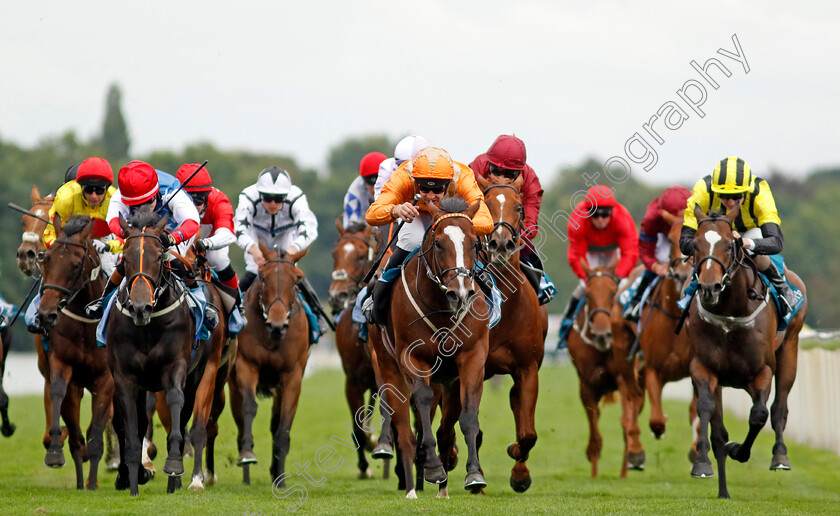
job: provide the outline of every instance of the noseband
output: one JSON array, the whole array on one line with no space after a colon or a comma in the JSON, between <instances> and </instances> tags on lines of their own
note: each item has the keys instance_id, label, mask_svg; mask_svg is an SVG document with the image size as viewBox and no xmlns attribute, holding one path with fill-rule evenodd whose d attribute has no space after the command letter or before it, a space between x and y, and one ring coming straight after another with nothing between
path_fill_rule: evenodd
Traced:
<instances>
[{"instance_id":1,"label":"noseband","mask_svg":"<svg viewBox=\"0 0 840 516\"><path fill-rule=\"evenodd\" d=\"M524 222L524 207L520 206L517 211L520 213L520 218L518 228L514 228L512 224L502 220L494 223L492 232L484 237L489 240L491 234L500 227L503 227L509 231L513 239L517 242L519 241L519 234ZM509 188L514 190L518 197L520 194L518 189L512 185L508 184L495 184L487 187L483 192L483 194L486 198L489 191L494 188Z\"/></svg>"},{"instance_id":2,"label":"noseband","mask_svg":"<svg viewBox=\"0 0 840 516\"><path fill-rule=\"evenodd\" d=\"M165 285L162 280L164 275L163 260L166 253L161 253L160 257L161 267L161 271L157 278L154 277L143 271L143 266L145 246L145 238L147 237L156 240L163 245L161 238L157 235L150 233L146 233L146 228L144 227L141 232L130 236L126 237L126 241L136 238L141 238L140 248L139 271L128 278L127 282L128 286L127 293L127 297L131 295L131 290L137 280L141 279L146 282L151 292L151 297L150 304L154 307Z\"/></svg>"},{"instance_id":3,"label":"noseband","mask_svg":"<svg viewBox=\"0 0 840 516\"><path fill-rule=\"evenodd\" d=\"M612 280L617 286L620 282L620 278L614 274L602 271L598 271L590 274L585 277L584 282L587 283L594 277L606 277ZM602 307L596 308L589 313L587 306L587 325L589 324L597 313L604 313L608 316L611 314L611 310Z\"/></svg>"},{"instance_id":4,"label":"noseband","mask_svg":"<svg viewBox=\"0 0 840 516\"><path fill-rule=\"evenodd\" d=\"M745 255L739 241L735 240L736 244L731 249L731 253L730 262L728 266L719 258L713 255L710 249L710 254L697 260L695 250L695 264L693 273L694 279L699 279L701 265L708 260L718 264L721 268L723 275L720 280L722 287L721 292L730 285L732 276L737 268L743 260ZM729 223L728 219L717 217L708 217L698 221L698 229L703 223L710 222L725 221Z\"/></svg>"},{"instance_id":5,"label":"noseband","mask_svg":"<svg viewBox=\"0 0 840 516\"><path fill-rule=\"evenodd\" d=\"M271 308L275 303L279 302L282 306L286 308L286 318L287 324L296 313L300 311L302 307L299 302L296 302L296 295L288 305L284 302L280 295L282 283L282 275L278 268L278 292L276 297L266 307L263 298L263 286L265 282L263 274L263 268L270 263L288 263L296 266L293 261L282 258L273 258L265 261L260 267L259 302L264 321L267 321L269 312ZM295 292L297 292L297 288L295 285ZM297 309L292 310L293 306Z\"/></svg>"},{"instance_id":6,"label":"noseband","mask_svg":"<svg viewBox=\"0 0 840 516\"><path fill-rule=\"evenodd\" d=\"M473 281L474 269L472 270L458 266L441 269L438 263L436 254L432 253L434 260L434 269L428 262L426 255L434 249L436 240L432 239L432 244L429 248L421 251L420 256L426 269L427 276L438 286L440 290L446 292L448 284L459 277L463 277ZM439 223L447 218L464 218L471 222L471 218L462 213L448 213L437 219L429 228L426 233L434 233ZM447 273L452 271L456 272L454 276L444 283L443 278ZM477 252L481 252L481 245L480 240L476 242Z\"/></svg>"},{"instance_id":7,"label":"noseband","mask_svg":"<svg viewBox=\"0 0 840 516\"><path fill-rule=\"evenodd\" d=\"M75 299L76 296L87 287L90 282L98 276L100 267L93 268L92 275L79 274L73 284L74 285L79 284L78 288L73 289L53 284L43 284L40 289L41 296L48 289L56 290L66 296L59 301L58 306L59 310L64 308ZM53 243L53 247L57 244L62 245L79 247L83 249L85 253L84 261L93 261L88 251L89 247L87 243L83 244L64 239L56 239Z\"/></svg>"}]
</instances>

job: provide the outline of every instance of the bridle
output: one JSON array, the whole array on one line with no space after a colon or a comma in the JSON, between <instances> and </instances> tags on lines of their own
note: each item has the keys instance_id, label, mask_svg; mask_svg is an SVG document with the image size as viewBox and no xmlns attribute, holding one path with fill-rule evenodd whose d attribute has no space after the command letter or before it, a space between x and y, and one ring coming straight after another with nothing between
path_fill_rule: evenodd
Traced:
<instances>
[{"instance_id":1,"label":"bridle","mask_svg":"<svg viewBox=\"0 0 840 516\"><path fill-rule=\"evenodd\" d=\"M40 288L41 296L48 289L55 290L66 296L59 300L58 309L62 310L76 298L89 284L94 279L98 276L102 266L95 266L90 275L83 273L77 276L70 289L59 285L44 283ZM84 251L84 261L95 265L89 251L88 241L82 244L62 238L58 238L53 243L53 249L56 244L72 247L71 246L82 248ZM79 286L73 289L77 285Z\"/></svg>"},{"instance_id":2,"label":"bridle","mask_svg":"<svg viewBox=\"0 0 840 516\"><path fill-rule=\"evenodd\" d=\"M159 259L161 266L161 271L157 278L143 271L144 256L145 250L145 238L154 239L163 246L160 236L150 233L146 233L146 226L137 234L126 236L126 242L132 239L140 238L140 244L139 271L129 277L127 281L127 297L129 297L132 289L137 281L141 280L147 284L151 293L150 303L153 308L161 296L162 291L166 285L163 281L164 273L164 265L163 265L165 253L161 253Z\"/></svg>"},{"instance_id":3,"label":"bridle","mask_svg":"<svg viewBox=\"0 0 840 516\"><path fill-rule=\"evenodd\" d=\"M524 207L520 205L517 210L520 214L520 217L518 227L514 228L512 224L502 220L494 223L492 231L487 235L485 235L485 239L489 240L492 233L496 231L499 227L503 227L508 230L516 243L519 243L520 230L522 229L524 221ZM495 188L509 188L514 190L518 196L520 195L519 190L514 186L510 184L493 184L484 189L483 194L486 198L489 191Z\"/></svg>"},{"instance_id":4,"label":"bridle","mask_svg":"<svg viewBox=\"0 0 840 516\"><path fill-rule=\"evenodd\" d=\"M693 277L695 280L699 279L701 265L708 260L712 261L720 266L723 274L719 282L722 285L721 292L727 288L731 283L732 277L736 269L743 264L746 254L740 244L740 240L735 240L735 245L731 247L730 257L730 261L729 265L725 264L721 259L711 253L704 257L697 260L695 247L695 264L693 272ZM706 217L698 221L698 233L700 226L704 223L709 222L714 223L719 221L723 221L730 225L729 220L724 217Z\"/></svg>"},{"instance_id":5,"label":"bridle","mask_svg":"<svg viewBox=\"0 0 840 516\"><path fill-rule=\"evenodd\" d=\"M277 295L266 307L264 303L263 294L263 287L265 283L265 279L263 271L267 264L272 263L287 263L295 266L295 262L279 257L268 259L259 267L259 294L258 296L260 308L262 312L263 319L267 321L269 312L273 305L278 302L286 309L286 318L287 324L295 314L299 312L302 308L301 304L297 300L295 295L292 300L288 305L281 297L282 288L282 275L278 269L278 290ZM297 292L297 282L295 282L295 292Z\"/></svg>"},{"instance_id":6,"label":"bridle","mask_svg":"<svg viewBox=\"0 0 840 516\"><path fill-rule=\"evenodd\" d=\"M440 290L446 292L448 284L460 277L463 277L474 282L475 268L475 263L472 269L455 266L442 269L438 262L436 253L432 252L435 247L439 245L436 240L432 237L430 246L426 249L421 249L420 256L421 260L425 267L427 276L437 285ZM426 232L425 241L430 233L433 235L437 227L442 221L448 218L464 218L471 222L470 217L462 213L448 213L438 218L429 228ZM442 278L449 272L456 272L449 280L444 282ZM433 255L433 266L429 264L426 256L430 253ZM476 243L477 253L481 251L481 243L478 239Z\"/></svg>"},{"instance_id":7,"label":"bridle","mask_svg":"<svg viewBox=\"0 0 840 516\"><path fill-rule=\"evenodd\" d=\"M337 245L346 240L356 240L362 242L367 248L367 259L363 268L363 270L367 270L372 262L373 261L376 242L373 236L368 240L356 235L344 235L339 238ZM351 274L345 269L337 269L332 272L331 277L333 281L344 281L350 278L357 287L362 282L362 278Z\"/></svg>"},{"instance_id":8,"label":"bridle","mask_svg":"<svg viewBox=\"0 0 840 516\"><path fill-rule=\"evenodd\" d=\"M577 319L573 323L573 329L577 331L582 341L587 345L603 351L596 344L591 337L587 335L594 318L599 313L604 313L609 317L611 313L610 309L602 307L596 308L590 312L588 302L584 304L584 324L583 328L578 327ZM618 276L611 272L601 271L596 271L586 276L583 282L588 283L592 278L599 277L606 277L612 280L618 286L621 280Z\"/></svg>"}]
</instances>

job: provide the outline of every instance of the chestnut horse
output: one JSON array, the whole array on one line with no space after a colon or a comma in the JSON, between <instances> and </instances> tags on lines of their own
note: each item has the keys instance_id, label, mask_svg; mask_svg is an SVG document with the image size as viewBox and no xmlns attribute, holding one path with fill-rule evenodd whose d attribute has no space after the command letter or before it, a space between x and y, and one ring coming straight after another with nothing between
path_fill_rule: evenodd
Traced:
<instances>
[{"instance_id":1,"label":"chestnut horse","mask_svg":"<svg viewBox=\"0 0 840 516\"><path fill-rule=\"evenodd\" d=\"M259 246L266 260L260 267L258 276L246 292L244 303L248 323L238 337L238 355L229 379L231 409L238 428L238 440L239 456L237 462L243 469L243 483L250 484L250 464L258 462L253 450L254 444L252 426L257 410L257 393L274 396L270 428L273 440L270 469L271 479L280 487L285 487L285 463L290 447L290 431L296 412L309 351L309 324L296 287L304 275L295 265L309 249L292 254L270 250L260 241Z\"/></svg>"},{"instance_id":2,"label":"chestnut horse","mask_svg":"<svg viewBox=\"0 0 840 516\"><path fill-rule=\"evenodd\" d=\"M345 377L345 394L351 413L355 438L357 443L366 443L370 449L373 443L355 416L358 410L365 405L365 393L369 391L373 395L377 390L377 385L369 349L366 342L359 341L360 325L352 320L351 313L357 297L362 279L372 265L374 254L378 246L380 233L364 223L352 225L346 229L342 225L342 217L337 217L336 224L339 234L339 239L332 253L334 264L329 292L329 302L334 314L341 312L341 316L336 324L335 343L341 359ZM365 446L359 446L357 451L358 455L358 478L372 478L365 452ZM390 466L389 458L384 461L383 474L387 479Z\"/></svg>"},{"instance_id":3,"label":"chestnut horse","mask_svg":"<svg viewBox=\"0 0 840 516\"><path fill-rule=\"evenodd\" d=\"M531 480L526 461L537 440L534 418L539 387L538 372L544 356L544 344L547 331L547 307L539 305L536 293L520 270L521 231L524 221L524 211L519 191L522 184L521 176L511 184L494 184L477 175L476 179L484 194L486 203L494 221L494 231L486 237L486 247L489 258L487 269L494 278L504 300L500 321L489 331L489 353L485 366L485 379L498 374L509 374L514 381L510 393L510 406L514 416L516 439L507 449L508 455L516 461L511 473L510 484L516 492L523 492L529 488ZM445 451L451 448L441 445L440 449Z\"/></svg>"},{"instance_id":4,"label":"chestnut horse","mask_svg":"<svg viewBox=\"0 0 840 516\"><path fill-rule=\"evenodd\" d=\"M627 361L627 349L614 349L612 327L616 316L620 317L620 310L613 309L620 278L614 275L618 256L614 256L612 263L608 267L601 266L591 269L583 258L581 263L586 276L585 305L576 318L568 342L569 353L580 378L580 395L589 421L590 437L586 452L588 459L591 463L591 477L597 477L598 463L602 447L602 438L598 428L598 422L600 415L599 402L604 396L609 402L613 393L618 389L622 403L622 423L625 446L620 475L626 478L628 465L634 469L644 469L645 454L639 436L637 416L644 402L644 392L635 380L632 364Z\"/></svg>"},{"instance_id":5,"label":"chestnut horse","mask_svg":"<svg viewBox=\"0 0 840 516\"><path fill-rule=\"evenodd\" d=\"M73 217L64 225L57 213L53 221L56 239L40 260L42 273L41 298L37 316L42 327L48 332L49 342L48 360L50 376L50 392L52 411L49 433L51 440L44 462L48 467L62 467L65 463L61 442L60 415L64 419L69 434L71 454L74 460L78 490L84 487L82 468L83 460L90 458L88 489L97 489L97 470L103 451L103 433L112 413L113 379L107 363L107 350L97 345L95 332L98 321L84 317L84 306L100 296L106 280L98 254L90 242L93 220L87 217ZM92 395L92 416L87 449L79 422L78 404L63 405L70 383L89 390Z\"/></svg>"},{"instance_id":6,"label":"chestnut horse","mask_svg":"<svg viewBox=\"0 0 840 516\"><path fill-rule=\"evenodd\" d=\"M489 349L489 334L486 321L489 315L489 305L474 280L478 240L471 221L480 206L480 201L468 206L462 199L446 197L441 201L441 209L427 205L434 221L427 231L418 253L401 268L401 277L394 286L387 326L380 333L404 380L403 387L409 387L421 421L421 444L425 461L423 476L428 483L439 484L447 480L444 462L434 453L436 442L431 427L431 416L435 398L431 382L444 384L444 396L459 396L461 408L458 419L468 448L466 489L481 489L487 485L480 468L477 442L479 434L478 409L483 388L484 366ZM409 425L407 392L401 391L402 400L393 401L396 395L386 398L386 402L394 411L392 422L396 425L407 498L417 498L411 471L416 452L413 434ZM451 450L452 446L442 442L441 449Z\"/></svg>"},{"instance_id":7,"label":"chestnut horse","mask_svg":"<svg viewBox=\"0 0 840 516\"><path fill-rule=\"evenodd\" d=\"M711 446L717 461L719 481L718 498L729 498L726 482L725 465L727 455L742 463L749 459L753 442L769 416L776 436L770 469L790 470L783 434L788 414L787 399L796 377L797 358L799 334L807 311L807 301L790 321L785 331L777 332L778 315L770 298L769 287L761 281L753 261L733 235L732 224L740 212L737 206L725 216L716 211L706 216L699 207L694 210L699 224L694 239L695 276L698 281L697 294L691 303L687 329L694 353L690 366L691 376L698 394L697 408L700 419L698 455L691 472L692 477L708 477L714 475L708 453L710 447L708 429L711 422ZM745 389L754 400L749 419L749 431L743 443L730 442L722 418L722 386ZM789 269L786 276L792 284L799 288L806 299L804 282ZM768 414L767 403L774 376L776 381L772 414Z\"/></svg>"},{"instance_id":8,"label":"chestnut horse","mask_svg":"<svg viewBox=\"0 0 840 516\"><path fill-rule=\"evenodd\" d=\"M115 428L120 440L121 462L116 483L118 489L129 487L132 497L138 494L138 484L147 482L151 473L141 465L141 444L147 429L146 392L166 390L166 400L172 420L167 440L168 452L163 471L169 478L167 493L173 492L184 469L182 458L187 424L192 411L195 393L204 368L199 363L210 353L206 346L194 346L195 326L189 311L186 287L175 278L166 260L167 253L161 238L167 219L148 211L139 211L132 217L130 226L120 215L119 223L126 236L123 254L127 278L116 292L114 305L110 311L106 336L109 360L115 383Z\"/></svg>"}]
</instances>

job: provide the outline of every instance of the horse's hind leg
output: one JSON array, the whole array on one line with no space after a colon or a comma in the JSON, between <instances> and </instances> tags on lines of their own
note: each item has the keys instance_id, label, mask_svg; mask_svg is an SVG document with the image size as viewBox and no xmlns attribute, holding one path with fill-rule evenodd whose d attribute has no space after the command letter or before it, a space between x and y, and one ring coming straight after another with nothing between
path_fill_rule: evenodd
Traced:
<instances>
[{"instance_id":1,"label":"horse's hind leg","mask_svg":"<svg viewBox=\"0 0 840 516\"><path fill-rule=\"evenodd\" d=\"M725 466L727 455L726 448L726 444L728 440L728 434L723 423L722 410L722 388L719 384L715 390L714 394L715 402L713 413L710 420L711 428L711 442L714 455L717 461L719 479L719 498L729 498L727 487Z\"/></svg>"},{"instance_id":2,"label":"horse's hind leg","mask_svg":"<svg viewBox=\"0 0 840 516\"><path fill-rule=\"evenodd\" d=\"M142 449L142 464L153 476L156 471L153 461L157 454L157 446L153 443L154 425L154 416L158 402L157 395L155 392L146 392L146 398L145 409L146 418L148 422L143 440ZM162 412L168 417L168 409L159 411L159 418ZM165 399L161 399L161 408L165 409Z\"/></svg>"},{"instance_id":3,"label":"horse's hind leg","mask_svg":"<svg viewBox=\"0 0 840 516\"><path fill-rule=\"evenodd\" d=\"M218 360L213 357L207 363L196 393L192 411L193 415L193 424L190 430L189 435L194 451L194 466L191 483L188 490L200 491L204 489L204 478L202 460L205 447L208 437L208 424L212 407L218 369Z\"/></svg>"},{"instance_id":4,"label":"horse's hind leg","mask_svg":"<svg viewBox=\"0 0 840 516\"><path fill-rule=\"evenodd\" d=\"M205 482L207 486L215 485L217 478L215 471L215 440L218 435L219 426L218 422L225 406L225 393L224 386L227 380L229 365L229 361L217 371L214 397L207 429L206 468Z\"/></svg>"},{"instance_id":5,"label":"horse's hind leg","mask_svg":"<svg viewBox=\"0 0 840 516\"><path fill-rule=\"evenodd\" d=\"M169 476L180 476L184 474L183 458L182 458L184 438L182 429L186 422L181 423L183 419L182 412L186 403L182 385L185 385L185 365L182 361L169 374L164 376L164 385L166 389L166 401L171 417L171 426L167 439L167 448L168 454L162 471ZM144 397L142 407L145 407L145 397ZM145 427L142 432L145 434Z\"/></svg>"},{"instance_id":6,"label":"horse's hind leg","mask_svg":"<svg viewBox=\"0 0 840 516\"><path fill-rule=\"evenodd\" d=\"M530 486L532 481L526 464L530 451L535 445L537 438L535 423L535 416L536 404L539 387L538 367L535 363L531 368L514 375L514 384L510 392L510 405L514 416L517 438L516 442L509 445L507 451L509 456L516 461L511 473L510 484L513 490L517 492L525 492Z\"/></svg>"},{"instance_id":7,"label":"horse's hind leg","mask_svg":"<svg viewBox=\"0 0 840 516\"><path fill-rule=\"evenodd\" d=\"M460 379L461 411L459 422L468 450L466 465L467 473L464 488L475 492L480 491L487 485L481 469L478 451L480 429L478 415L478 411L483 391L484 373L484 364L486 356L477 351L473 353L467 353L463 351L456 356Z\"/></svg>"},{"instance_id":8,"label":"horse's hind leg","mask_svg":"<svg viewBox=\"0 0 840 516\"><path fill-rule=\"evenodd\" d=\"M602 438L598 426L598 422L600 414L598 403L599 398L592 388L580 381L580 397L587 415L589 426L589 440L586 451L587 458L591 464L591 478L597 477L598 471L598 462L600 457L602 446Z\"/></svg>"},{"instance_id":9,"label":"horse's hind leg","mask_svg":"<svg viewBox=\"0 0 840 516\"><path fill-rule=\"evenodd\" d=\"M771 422L775 435L775 442L772 450L773 454L770 470L789 470L791 466L787 454L787 448L784 442L783 433L786 426L788 414L788 397L794 383L796 375L798 356L798 328L790 337L786 336L785 341L777 354L776 381L775 398L771 408ZM793 330L789 326L788 333Z\"/></svg>"},{"instance_id":10,"label":"horse's hind leg","mask_svg":"<svg viewBox=\"0 0 840 516\"><path fill-rule=\"evenodd\" d=\"M354 435L357 442L363 444L357 449L358 459L357 465L359 479L372 478L372 472L370 471L368 462L365 456L365 448L364 444L367 438L365 432L356 420L356 413L361 407L365 405L364 394L364 387L361 386L359 381L348 374L345 378L345 395L350 409Z\"/></svg>"},{"instance_id":11,"label":"horse's hind leg","mask_svg":"<svg viewBox=\"0 0 840 516\"><path fill-rule=\"evenodd\" d=\"M616 379L619 388L622 407L621 423L623 428L625 448L621 471L621 478L626 477L628 467L637 470L644 470L645 453L639 437L640 433L638 418L644 396L635 379L632 375L618 375Z\"/></svg>"},{"instance_id":12,"label":"horse's hind leg","mask_svg":"<svg viewBox=\"0 0 840 516\"><path fill-rule=\"evenodd\" d=\"M662 408L662 397L663 383L658 373L651 367L646 367L645 376L645 390L647 391L650 404L650 412L649 425L653 434L656 439L661 439L665 432L667 420Z\"/></svg>"},{"instance_id":13,"label":"horse's hind leg","mask_svg":"<svg viewBox=\"0 0 840 516\"><path fill-rule=\"evenodd\" d=\"M773 377L773 373L770 367L765 365L764 367L749 386L753 400L753 405L750 412L749 419L749 430L747 436L742 444L731 442L726 442L726 451L731 458L740 462L745 462L750 458L751 448L758 434L765 424L769 416L769 412L767 408L767 402Z\"/></svg>"},{"instance_id":14,"label":"horse's hind leg","mask_svg":"<svg viewBox=\"0 0 840 516\"><path fill-rule=\"evenodd\" d=\"M61 416L66 425L68 433L68 441L72 460L73 459L76 476L76 489L84 489L84 481L83 464L86 458L87 453L84 434L83 435L80 423L80 402L74 403L69 399L62 403L62 400L57 400L53 397L53 405L61 404ZM53 386L60 385L61 381L52 383Z\"/></svg>"},{"instance_id":15,"label":"horse's hind leg","mask_svg":"<svg viewBox=\"0 0 840 516\"><path fill-rule=\"evenodd\" d=\"M423 474L424 481L433 484L442 483L448 476L438 456L434 452L436 445L431 425L431 413L435 396L432 388L425 378L414 378L413 398L419 417L422 429L422 441L418 444L424 448L426 461ZM423 369L418 370L428 370L429 368Z\"/></svg>"},{"instance_id":16,"label":"horse's hind leg","mask_svg":"<svg viewBox=\"0 0 840 516\"><path fill-rule=\"evenodd\" d=\"M436 435L440 459L447 471L452 471L457 463L457 454L454 448L455 438L455 424L458 420L461 411L459 390L459 383L454 381L451 386L443 392L441 400L441 421ZM449 498L447 480L439 485L438 498Z\"/></svg>"},{"instance_id":17,"label":"horse's hind leg","mask_svg":"<svg viewBox=\"0 0 840 516\"><path fill-rule=\"evenodd\" d=\"M281 375L281 380L275 392L272 420L273 450L273 456L271 468L272 481L285 473L285 463L290 447L290 430L295 416L300 394L303 374L303 366L299 365L289 373ZM358 447L362 448L364 441L355 442Z\"/></svg>"},{"instance_id":18,"label":"horse's hind leg","mask_svg":"<svg viewBox=\"0 0 840 516\"><path fill-rule=\"evenodd\" d=\"M65 422L69 416L72 421L73 407L69 406L63 412L62 403L67 393L71 372L69 368L59 371L59 366L51 364L51 375L49 394L52 412L49 422L49 430L50 444L47 451L44 462L48 467L63 467L66 463L61 443L62 430L60 426L60 416L66 413ZM81 432L79 428L76 435L77 440L81 438ZM78 421L78 415L74 419Z\"/></svg>"},{"instance_id":19,"label":"horse's hind leg","mask_svg":"<svg viewBox=\"0 0 840 516\"><path fill-rule=\"evenodd\" d=\"M112 415L112 404L114 389L113 379L110 373L106 370L94 384L92 399L92 413L90 433L87 446L89 457L89 475L87 485L88 490L95 490L98 486L98 466L103 453L103 435L106 426Z\"/></svg>"}]
</instances>

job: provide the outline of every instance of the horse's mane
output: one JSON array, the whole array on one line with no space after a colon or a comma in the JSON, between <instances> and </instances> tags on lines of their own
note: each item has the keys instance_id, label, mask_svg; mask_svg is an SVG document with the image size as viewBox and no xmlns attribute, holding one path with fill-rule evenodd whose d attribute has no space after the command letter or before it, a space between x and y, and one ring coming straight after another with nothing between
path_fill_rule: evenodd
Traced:
<instances>
[{"instance_id":1,"label":"horse's mane","mask_svg":"<svg viewBox=\"0 0 840 516\"><path fill-rule=\"evenodd\" d=\"M367 227L367 224L364 222L358 221L360 222L355 222L351 224L346 228L345 233L356 233L364 231Z\"/></svg>"},{"instance_id":2,"label":"horse's mane","mask_svg":"<svg viewBox=\"0 0 840 516\"><path fill-rule=\"evenodd\" d=\"M86 228L90 220L89 216L74 216L69 219L62 227L63 230L66 236L71 236L81 231Z\"/></svg>"},{"instance_id":3,"label":"horse's mane","mask_svg":"<svg viewBox=\"0 0 840 516\"><path fill-rule=\"evenodd\" d=\"M442 197L440 205L441 210L445 213L461 213L465 211L470 206L462 197L458 196L451 197Z\"/></svg>"},{"instance_id":4,"label":"horse's mane","mask_svg":"<svg viewBox=\"0 0 840 516\"><path fill-rule=\"evenodd\" d=\"M147 227L156 225L159 222L161 215L155 211L145 210L138 210L129 218L129 223L132 227L139 228Z\"/></svg>"}]
</instances>

